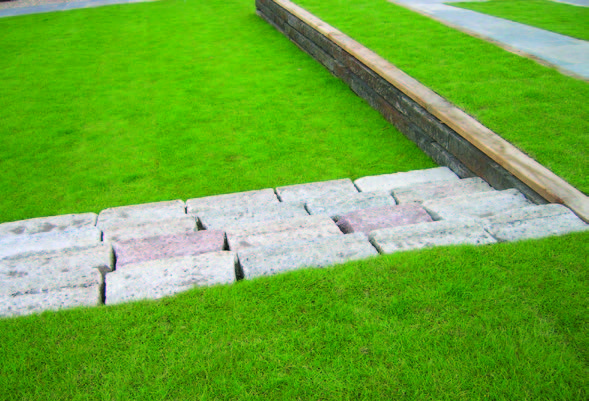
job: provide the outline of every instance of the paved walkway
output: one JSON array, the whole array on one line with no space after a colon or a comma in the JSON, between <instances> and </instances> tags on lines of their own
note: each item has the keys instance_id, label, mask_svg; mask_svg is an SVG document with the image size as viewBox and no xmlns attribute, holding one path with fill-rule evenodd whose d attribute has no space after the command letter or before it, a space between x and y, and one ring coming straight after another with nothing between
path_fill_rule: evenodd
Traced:
<instances>
[{"instance_id":1,"label":"paved walkway","mask_svg":"<svg viewBox=\"0 0 589 401\"><path fill-rule=\"evenodd\" d=\"M555 67L564 73L589 80L589 42L577 39L514 22L464 9L454 7L441 3L460 2L465 0L388 0L394 3L413 10L437 20L447 25L463 31L467 33L496 43L509 50L538 60ZM589 4L589 0L566 0L573 1Z\"/></svg>"},{"instance_id":2,"label":"paved walkway","mask_svg":"<svg viewBox=\"0 0 589 401\"><path fill-rule=\"evenodd\" d=\"M150 1L156 0L86 0L82 1L74 0L59 1L35 0L15 0L13 1L0 3L0 18L7 17L30 14L72 10L82 8L91 8L117 4L134 3Z\"/></svg>"}]
</instances>

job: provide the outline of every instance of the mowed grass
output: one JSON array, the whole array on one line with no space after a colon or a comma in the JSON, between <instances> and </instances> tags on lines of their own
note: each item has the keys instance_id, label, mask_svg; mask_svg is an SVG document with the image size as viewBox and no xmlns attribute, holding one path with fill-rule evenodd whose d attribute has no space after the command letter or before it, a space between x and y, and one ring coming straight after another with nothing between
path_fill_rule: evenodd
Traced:
<instances>
[{"instance_id":1,"label":"mowed grass","mask_svg":"<svg viewBox=\"0 0 589 401\"><path fill-rule=\"evenodd\" d=\"M0 222L65 213L98 211L108 207L154 201L189 198L307 182L436 167L431 160L342 83L256 15L253 0L187 0L111 6L101 8L0 19L0 171Z\"/></svg>"},{"instance_id":2,"label":"mowed grass","mask_svg":"<svg viewBox=\"0 0 589 401\"><path fill-rule=\"evenodd\" d=\"M510 53L492 44L465 34L426 17L383 0L296 0L300 5L390 61L401 69L455 104L585 193L589 193L589 110L586 106L589 99L589 83L566 76L533 61Z\"/></svg>"},{"instance_id":3,"label":"mowed grass","mask_svg":"<svg viewBox=\"0 0 589 401\"><path fill-rule=\"evenodd\" d=\"M463 8L506 19L573 37L585 40L589 40L589 8L570 5L547 0L490 0L483 2L450 3L451 6Z\"/></svg>"},{"instance_id":4,"label":"mowed grass","mask_svg":"<svg viewBox=\"0 0 589 401\"><path fill-rule=\"evenodd\" d=\"M69 399L138 400L251 400L267 399L408 400L586 400L588 395L587 270L589 232L535 241L477 247L465 246L396 254L324 269L306 270L224 286L196 289L170 298L115 306L45 313L21 318L0 320L0 393L5 400Z\"/></svg>"}]
</instances>

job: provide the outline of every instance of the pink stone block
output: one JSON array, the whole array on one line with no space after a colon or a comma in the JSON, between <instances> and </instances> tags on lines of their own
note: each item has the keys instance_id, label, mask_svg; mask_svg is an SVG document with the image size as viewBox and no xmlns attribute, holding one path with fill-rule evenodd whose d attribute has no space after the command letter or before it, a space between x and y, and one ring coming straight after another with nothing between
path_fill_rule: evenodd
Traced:
<instances>
[{"instance_id":1,"label":"pink stone block","mask_svg":"<svg viewBox=\"0 0 589 401\"><path fill-rule=\"evenodd\" d=\"M360 232L368 233L374 230L385 228L428 222L433 221L430 216L421 206L414 204L406 204L402 205L378 207L356 211L345 215L336 223L341 231L347 234L349 233Z\"/></svg>"},{"instance_id":2,"label":"pink stone block","mask_svg":"<svg viewBox=\"0 0 589 401\"><path fill-rule=\"evenodd\" d=\"M160 236L127 240L113 243L113 247L116 257L116 264L117 268L129 264L154 260L185 256L193 256L205 253L219 251L223 250L225 242L225 232L216 230L202 230L204 231L189 232L182 234Z\"/></svg>"}]
</instances>

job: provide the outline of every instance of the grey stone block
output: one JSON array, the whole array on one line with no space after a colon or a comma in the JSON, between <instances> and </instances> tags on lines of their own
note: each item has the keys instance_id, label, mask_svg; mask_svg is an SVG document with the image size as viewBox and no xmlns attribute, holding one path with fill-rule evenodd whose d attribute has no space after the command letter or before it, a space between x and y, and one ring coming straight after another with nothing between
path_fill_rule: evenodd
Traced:
<instances>
[{"instance_id":1,"label":"grey stone block","mask_svg":"<svg viewBox=\"0 0 589 401\"><path fill-rule=\"evenodd\" d=\"M174 218L178 218L186 216L184 201L178 200L173 201L168 201L116 207L103 210L98 214L97 226L104 231L124 226L155 222L162 220L168 220Z\"/></svg>"},{"instance_id":2,"label":"grey stone block","mask_svg":"<svg viewBox=\"0 0 589 401\"><path fill-rule=\"evenodd\" d=\"M259 276L275 274L281 272L307 267L322 267L344 263L348 261L363 259L378 255L373 246L369 243L365 234L361 233L334 236L309 240L291 242L263 247L243 249L237 253L244 278L249 279Z\"/></svg>"},{"instance_id":3,"label":"grey stone block","mask_svg":"<svg viewBox=\"0 0 589 401\"><path fill-rule=\"evenodd\" d=\"M483 229L479 222L472 220L455 220L451 221L442 221L403 226L399 227L382 229L371 232L369 236L370 240L380 253L386 254L403 251L428 247L452 245L467 244L478 245L496 243L495 239Z\"/></svg>"},{"instance_id":4,"label":"grey stone block","mask_svg":"<svg viewBox=\"0 0 589 401\"><path fill-rule=\"evenodd\" d=\"M72 214L37 218L0 224L0 238L16 236L55 232L61 232L95 226L97 218L96 213L84 213L82 214Z\"/></svg>"},{"instance_id":5,"label":"grey stone block","mask_svg":"<svg viewBox=\"0 0 589 401\"><path fill-rule=\"evenodd\" d=\"M227 229L245 224L278 221L301 217L308 216L308 213L304 207L304 204L294 203L281 203L277 201L276 203L268 204L264 206L252 206L238 207L228 210L212 210L199 212L197 215L202 226L207 230L216 229Z\"/></svg>"},{"instance_id":6,"label":"grey stone block","mask_svg":"<svg viewBox=\"0 0 589 401\"><path fill-rule=\"evenodd\" d=\"M339 235L343 235L332 219L327 216L310 216L288 220L268 223L265 222L245 225L239 227L227 229L226 233L229 249L236 251L250 247L257 247L300 240L304 240Z\"/></svg>"},{"instance_id":7,"label":"grey stone block","mask_svg":"<svg viewBox=\"0 0 589 401\"><path fill-rule=\"evenodd\" d=\"M229 211L249 206L263 206L280 203L273 189L264 189L259 190L219 195L190 199L186 201L187 213L192 214L199 214L199 212L208 212L212 210Z\"/></svg>"},{"instance_id":8,"label":"grey stone block","mask_svg":"<svg viewBox=\"0 0 589 401\"><path fill-rule=\"evenodd\" d=\"M398 188L430 182L437 181L448 181L446 180L458 181L460 178L447 167L439 167L437 168L419 170L374 176L360 178L354 181L355 185L361 192L382 191L390 192Z\"/></svg>"},{"instance_id":9,"label":"grey stone block","mask_svg":"<svg viewBox=\"0 0 589 401\"><path fill-rule=\"evenodd\" d=\"M573 232L589 230L589 226L576 216L573 212L563 205L553 204L532 206L508 211L482 220L483 227L500 241L514 241L526 239L547 237L557 235L561 235Z\"/></svg>"},{"instance_id":10,"label":"grey stone block","mask_svg":"<svg viewBox=\"0 0 589 401\"><path fill-rule=\"evenodd\" d=\"M292 202L305 203L310 200L317 198L332 197L336 197L350 195L358 192L354 185L350 179L339 179L341 180L324 181L280 187L276 189L276 193L282 202Z\"/></svg>"},{"instance_id":11,"label":"grey stone block","mask_svg":"<svg viewBox=\"0 0 589 401\"><path fill-rule=\"evenodd\" d=\"M421 206L414 204L406 204L395 206L387 206L356 211L345 215L341 217L337 224L341 231L345 233L361 232L368 233L378 229L433 221L430 216Z\"/></svg>"},{"instance_id":12,"label":"grey stone block","mask_svg":"<svg viewBox=\"0 0 589 401\"><path fill-rule=\"evenodd\" d=\"M459 196L488 191L494 191L494 189L478 176L473 178L468 178L457 181L452 180L446 181L431 182L424 184L400 188L393 190L393 195L399 204L410 203L421 203L430 200L437 200L442 198Z\"/></svg>"},{"instance_id":13,"label":"grey stone block","mask_svg":"<svg viewBox=\"0 0 589 401\"><path fill-rule=\"evenodd\" d=\"M197 231L195 217L190 215L184 215L181 217L160 220L153 222L147 222L134 224L130 224L114 227L110 227L103 232L103 241L117 242L135 239L161 236L168 235L178 235Z\"/></svg>"},{"instance_id":14,"label":"grey stone block","mask_svg":"<svg viewBox=\"0 0 589 401\"><path fill-rule=\"evenodd\" d=\"M235 252L222 251L203 254L198 256L189 256L156 260L128 265L124 267L106 275L106 305L144 299L156 299L186 291L196 286L207 286L217 284L227 284L235 282L236 256Z\"/></svg>"},{"instance_id":15,"label":"grey stone block","mask_svg":"<svg viewBox=\"0 0 589 401\"><path fill-rule=\"evenodd\" d=\"M376 191L374 192L359 192L347 195L335 197L325 197L312 199L307 202L306 207L310 214L315 215L328 215L337 222L343 215L356 211L366 209L385 206L392 206L396 205L394 198L386 192L382 191Z\"/></svg>"},{"instance_id":16,"label":"grey stone block","mask_svg":"<svg viewBox=\"0 0 589 401\"><path fill-rule=\"evenodd\" d=\"M515 189L510 189L502 191L496 191L476 193L462 196L445 198L437 200L423 202L423 206L435 220L444 220L470 218L482 218L491 216L508 210L520 208L532 205L525 197L522 193Z\"/></svg>"}]
</instances>

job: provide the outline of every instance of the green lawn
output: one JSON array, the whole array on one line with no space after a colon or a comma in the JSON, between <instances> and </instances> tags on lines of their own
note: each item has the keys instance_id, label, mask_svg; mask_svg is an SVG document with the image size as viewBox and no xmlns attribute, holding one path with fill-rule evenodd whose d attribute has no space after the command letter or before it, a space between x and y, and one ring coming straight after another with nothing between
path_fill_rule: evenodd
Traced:
<instances>
[{"instance_id":1,"label":"green lawn","mask_svg":"<svg viewBox=\"0 0 589 401\"><path fill-rule=\"evenodd\" d=\"M573 37L585 40L589 40L589 8L570 5L547 0L489 0L491 1L479 2L451 3L449 5L456 7L464 8L510 20Z\"/></svg>"}]
</instances>

